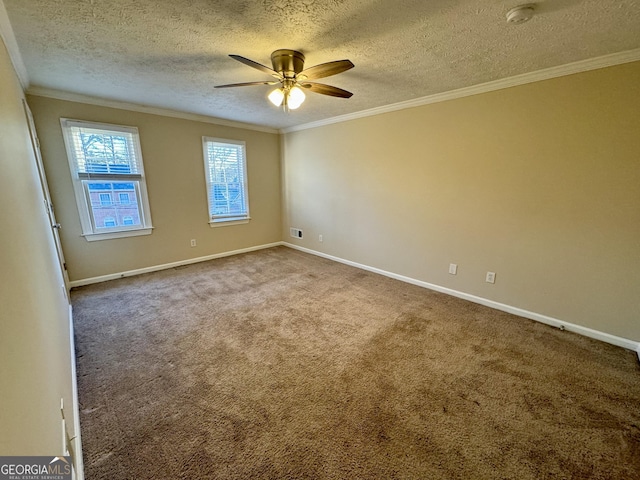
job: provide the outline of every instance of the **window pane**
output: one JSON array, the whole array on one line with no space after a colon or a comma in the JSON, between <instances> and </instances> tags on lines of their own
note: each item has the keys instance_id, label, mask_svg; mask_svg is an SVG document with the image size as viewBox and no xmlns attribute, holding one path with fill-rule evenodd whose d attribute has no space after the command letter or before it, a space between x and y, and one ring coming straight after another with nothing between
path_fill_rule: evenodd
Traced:
<instances>
[{"instance_id":1,"label":"window pane","mask_svg":"<svg viewBox=\"0 0 640 480\"><path fill-rule=\"evenodd\" d=\"M82 127L71 127L71 133L73 141L76 160L79 173L110 174L126 174L139 173L138 164L132 134L124 132L108 132L98 129Z\"/></svg>"},{"instance_id":2,"label":"window pane","mask_svg":"<svg viewBox=\"0 0 640 480\"><path fill-rule=\"evenodd\" d=\"M218 142L205 139L206 170L209 193L209 208L211 217L231 217L235 218L248 216L248 206L246 196L246 180L244 144Z\"/></svg>"},{"instance_id":3,"label":"window pane","mask_svg":"<svg viewBox=\"0 0 640 480\"><path fill-rule=\"evenodd\" d=\"M94 122L60 118L69 163L82 231L87 241L104 240L128 236L150 234L152 229L150 208L147 196L139 134L136 127L98 123Z\"/></svg>"},{"instance_id":4,"label":"window pane","mask_svg":"<svg viewBox=\"0 0 640 480\"><path fill-rule=\"evenodd\" d=\"M100 193L99 196L101 205L107 205L105 206L111 205L111 197L110 193Z\"/></svg>"},{"instance_id":5,"label":"window pane","mask_svg":"<svg viewBox=\"0 0 640 480\"><path fill-rule=\"evenodd\" d=\"M90 201L90 207L94 225L99 229L112 228L122 226L137 226L141 225L140 206L138 200L138 181L122 182L115 182L85 181L84 183L87 190Z\"/></svg>"}]
</instances>

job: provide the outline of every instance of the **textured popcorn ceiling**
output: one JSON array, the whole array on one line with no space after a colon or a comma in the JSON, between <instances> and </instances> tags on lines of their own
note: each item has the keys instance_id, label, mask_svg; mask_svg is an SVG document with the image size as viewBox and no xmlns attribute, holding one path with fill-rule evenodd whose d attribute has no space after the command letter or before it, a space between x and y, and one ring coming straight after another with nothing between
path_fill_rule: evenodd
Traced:
<instances>
[{"instance_id":1,"label":"textured popcorn ceiling","mask_svg":"<svg viewBox=\"0 0 640 480\"><path fill-rule=\"evenodd\" d=\"M284 128L438 93L573 62L640 47L640 0L538 0L535 18L519 26L505 23L506 11L527 1L461 0L33 0L4 0L32 86L40 87L280 128ZM270 52L280 48L300 49L307 57L306 66L346 58L354 62L355 69L320 81L354 92L352 99L341 99L310 93L300 109L286 114L267 102L266 96L272 87L262 86L214 90L213 85L270 79L266 75L229 58L227 54L238 54L270 66Z\"/></svg>"}]
</instances>

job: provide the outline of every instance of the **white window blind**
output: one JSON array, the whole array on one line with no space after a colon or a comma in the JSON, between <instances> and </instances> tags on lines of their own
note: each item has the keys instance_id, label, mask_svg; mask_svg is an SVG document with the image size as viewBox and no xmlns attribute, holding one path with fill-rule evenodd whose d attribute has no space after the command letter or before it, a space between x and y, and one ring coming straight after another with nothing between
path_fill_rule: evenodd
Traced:
<instances>
[{"instance_id":1,"label":"white window blind","mask_svg":"<svg viewBox=\"0 0 640 480\"><path fill-rule=\"evenodd\" d=\"M138 132L137 128L66 119L61 119L74 188L83 234L89 240L96 240L151 233L151 219Z\"/></svg>"},{"instance_id":2,"label":"white window blind","mask_svg":"<svg viewBox=\"0 0 640 480\"><path fill-rule=\"evenodd\" d=\"M78 176L85 178L101 174L116 175L128 175L140 178L142 169L137 146L137 130L133 129L121 130L107 130L99 128L93 128L81 123L69 121L68 126L68 135L72 141L73 155L76 165Z\"/></svg>"},{"instance_id":3,"label":"white window blind","mask_svg":"<svg viewBox=\"0 0 640 480\"><path fill-rule=\"evenodd\" d=\"M245 149L245 142L228 140L205 137L203 139L209 213L211 223L245 221L249 219Z\"/></svg>"}]
</instances>

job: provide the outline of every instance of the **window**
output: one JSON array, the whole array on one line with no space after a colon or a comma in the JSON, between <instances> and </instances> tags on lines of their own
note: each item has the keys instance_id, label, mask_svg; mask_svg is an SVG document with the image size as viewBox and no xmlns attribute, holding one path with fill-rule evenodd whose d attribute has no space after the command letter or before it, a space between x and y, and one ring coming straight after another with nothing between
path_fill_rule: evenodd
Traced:
<instances>
[{"instance_id":1,"label":"window","mask_svg":"<svg viewBox=\"0 0 640 480\"><path fill-rule=\"evenodd\" d=\"M247 188L245 142L203 137L206 182L210 222L211 226L228 225L248 222L249 216Z\"/></svg>"},{"instance_id":2,"label":"window","mask_svg":"<svg viewBox=\"0 0 640 480\"><path fill-rule=\"evenodd\" d=\"M107 206L111 205L111 195L107 193L100 193L99 196L100 200L100 204L103 206Z\"/></svg>"},{"instance_id":3,"label":"window","mask_svg":"<svg viewBox=\"0 0 640 480\"><path fill-rule=\"evenodd\" d=\"M150 234L152 227L139 139L137 128L64 119L61 120L83 235L89 241L129 236Z\"/></svg>"}]
</instances>

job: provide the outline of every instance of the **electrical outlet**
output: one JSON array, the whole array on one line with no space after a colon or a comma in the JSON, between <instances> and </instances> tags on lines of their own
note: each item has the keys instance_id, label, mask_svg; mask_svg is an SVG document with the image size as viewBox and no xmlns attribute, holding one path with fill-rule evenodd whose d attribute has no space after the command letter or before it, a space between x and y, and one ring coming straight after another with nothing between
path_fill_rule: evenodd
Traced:
<instances>
[{"instance_id":1,"label":"electrical outlet","mask_svg":"<svg viewBox=\"0 0 640 480\"><path fill-rule=\"evenodd\" d=\"M196 247L197 245L196 239L191 239L190 244L191 247Z\"/></svg>"},{"instance_id":2,"label":"electrical outlet","mask_svg":"<svg viewBox=\"0 0 640 480\"><path fill-rule=\"evenodd\" d=\"M489 283L494 284L495 282L496 273L494 272L487 272L486 277L486 282Z\"/></svg>"},{"instance_id":3,"label":"electrical outlet","mask_svg":"<svg viewBox=\"0 0 640 480\"><path fill-rule=\"evenodd\" d=\"M457 264L455 264L451 263L449 266L449 274L454 275L458 274L457 273Z\"/></svg>"},{"instance_id":4,"label":"electrical outlet","mask_svg":"<svg viewBox=\"0 0 640 480\"><path fill-rule=\"evenodd\" d=\"M323 241L323 236L321 233L318 238L319 242L322 243Z\"/></svg>"}]
</instances>

